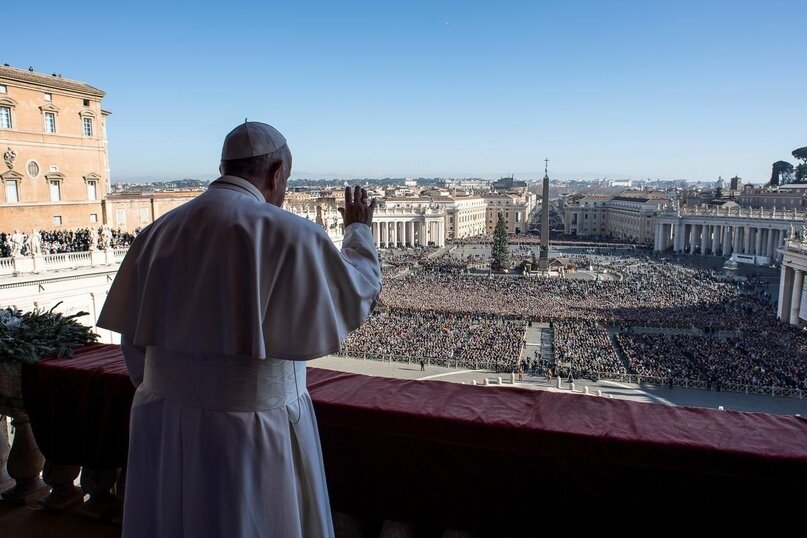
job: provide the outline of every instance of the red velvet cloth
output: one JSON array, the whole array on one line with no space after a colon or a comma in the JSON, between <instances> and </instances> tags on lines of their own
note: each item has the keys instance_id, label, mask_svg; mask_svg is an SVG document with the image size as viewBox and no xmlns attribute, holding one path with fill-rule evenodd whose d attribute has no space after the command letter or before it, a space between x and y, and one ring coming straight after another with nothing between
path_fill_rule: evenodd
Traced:
<instances>
[{"instance_id":1,"label":"red velvet cloth","mask_svg":"<svg viewBox=\"0 0 807 538\"><path fill-rule=\"evenodd\" d=\"M129 414L135 390L129 379L119 345L93 344L80 349L72 358L44 359L37 364L24 366L22 372L22 387L23 397L38 446L45 457L55 463L87 466L99 469L124 467L127 455Z\"/></svg>"},{"instance_id":2,"label":"red velvet cloth","mask_svg":"<svg viewBox=\"0 0 807 538\"><path fill-rule=\"evenodd\" d=\"M807 420L798 417L668 406L597 397L498 387L478 387L435 381L407 381L309 369L308 385L316 406L332 503L336 511L427 523L495 534L534 535L543 515L562 513L589 516L715 515L725 505L735 510L774 508L781 514L789 508L801 510L807 479Z\"/></svg>"},{"instance_id":3,"label":"red velvet cloth","mask_svg":"<svg viewBox=\"0 0 807 538\"><path fill-rule=\"evenodd\" d=\"M478 387L434 381L405 381L308 368L308 387L316 407L333 509L369 517L395 518L494 533L530 534L537 521L531 515L556 510L605 515L633 513L668 515L670 507L686 507L689 515L729 502L737 509L768 506L784 509L801 501L807 481L807 420L796 417L679 407L501 387ZM37 441L46 457L54 462L117 468L125 463L128 440L128 414L133 392L118 346L95 345L82 350L72 359L48 359L23 369L23 393Z\"/></svg>"}]
</instances>

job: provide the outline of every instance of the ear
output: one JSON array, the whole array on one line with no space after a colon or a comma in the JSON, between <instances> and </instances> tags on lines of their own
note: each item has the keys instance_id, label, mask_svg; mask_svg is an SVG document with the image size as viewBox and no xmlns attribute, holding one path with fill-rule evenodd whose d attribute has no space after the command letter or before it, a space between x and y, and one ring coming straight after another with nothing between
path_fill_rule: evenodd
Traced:
<instances>
[{"instance_id":1,"label":"ear","mask_svg":"<svg viewBox=\"0 0 807 538\"><path fill-rule=\"evenodd\" d=\"M270 190L275 190L282 181L283 167L283 161L279 161L271 166L269 170L269 174L267 180L267 184Z\"/></svg>"}]
</instances>

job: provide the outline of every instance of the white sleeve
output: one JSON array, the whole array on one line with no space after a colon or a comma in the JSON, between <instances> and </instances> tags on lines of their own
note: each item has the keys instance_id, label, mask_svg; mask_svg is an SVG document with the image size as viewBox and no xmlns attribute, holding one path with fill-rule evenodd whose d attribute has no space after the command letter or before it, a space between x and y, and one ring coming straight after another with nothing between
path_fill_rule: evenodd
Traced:
<instances>
[{"instance_id":1,"label":"white sleeve","mask_svg":"<svg viewBox=\"0 0 807 538\"><path fill-rule=\"evenodd\" d=\"M263 328L269 356L280 359L307 360L337 352L343 339L366 320L377 300L381 289L381 271L370 227L361 223L354 223L346 228L340 252L322 229L303 241L286 258L282 277L274 283Z\"/></svg>"},{"instance_id":2,"label":"white sleeve","mask_svg":"<svg viewBox=\"0 0 807 538\"><path fill-rule=\"evenodd\" d=\"M144 375L145 359L146 348L140 346L136 346L130 343L128 338L124 335L121 335L121 348L125 361L128 373L133 385L137 388L142 383Z\"/></svg>"},{"instance_id":3,"label":"white sleeve","mask_svg":"<svg viewBox=\"0 0 807 538\"><path fill-rule=\"evenodd\" d=\"M374 309L382 284L382 280L380 262L372 235L371 227L361 223L353 223L347 227L343 238L341 254L345 261L357 270L367 281L370 286L376 289L376 297L372 302L368 315Z\"/></svg>"}]
</instances>

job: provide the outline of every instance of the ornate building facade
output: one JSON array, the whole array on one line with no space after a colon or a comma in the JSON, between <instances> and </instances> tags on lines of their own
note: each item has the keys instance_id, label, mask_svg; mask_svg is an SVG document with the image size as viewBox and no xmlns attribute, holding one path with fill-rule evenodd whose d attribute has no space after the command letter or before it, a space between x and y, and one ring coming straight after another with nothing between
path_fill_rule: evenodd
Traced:
<instances>
[{"instance_id":1,"label":"ornate building facade","mask_svg":"<svg viewBox=\"0 0 807 538\"><path fill-rule=\"evenodd\" d=\"M652 244L654 237L654 217L661 208L670 202L665 194L639 191L628 191L617 196L599 195L587 196L565 207L564 224L568 234L579 237L596 236L602 237L607 236L617 240L624 240L647 244Z\"/></svg>"},{"instance_id":2,"label":"ornate building facade","mask_svg":"<svg viewBox=\"0 0 807 538\"><path fill-rule=\"evenodd\" d=\"M104 224L102 201L109 190L109 170L106 133L106 120L110 113L102 109L103 91L83 82L68 80L59 75L48 75L0 65L0 151L3 155L0 171L2 190L0 194L0 230L44 228L57 229L72 229Z\"/></svg>"}]
</instances>

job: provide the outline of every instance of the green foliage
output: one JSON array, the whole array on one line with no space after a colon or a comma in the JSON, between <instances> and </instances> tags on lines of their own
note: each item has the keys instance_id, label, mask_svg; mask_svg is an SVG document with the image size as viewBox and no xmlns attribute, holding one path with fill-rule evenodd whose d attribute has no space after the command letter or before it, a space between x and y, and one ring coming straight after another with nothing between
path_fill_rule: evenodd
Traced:
<instances>
[{"instance_id":1,"label":"green foliage","mask_svg":"<svg viewBox=\"0 0 807 538\"><path fill-rule=\"evenodd\" d=\"M799 148L792 151L792 156L797 159L802 161L805 164L807 164L807 146Z\"/></svg>"},{"instance_id":2,"label":"green foliage","mask_svg":"<svg viewBox=\"0 0 807 538\"><path fill-rule=\"evenodd\" d=\"M509 268L510 261L509 258L509 248L508 244L506 224L502 213L499 213L497 223L495 228L491 256L491 269L495 271L500 271Z\"/></svg>"},{"instance_id":3,"label":"green foliage","mask_svg":"<svg viewBox=\"0 0 807 538\"><path fill-rule=\"evenodd\" d=\"M807 182L807 163L802 163L797 166L795 170L795 181L799 183L803 183Z\"/></svg>"},{"instance_id":4,"label":"green foliage","mask_svg":"<svg viewBox=\"0 0 807 538\"><path fill-rule=\"evenodd\" d=\"M794 168L793 165L785 161L778 161L773 163L772 168L772 174L770 184L774 186L782 185L791 182Z\"/></svg>"},{"instance_id":5,"label":"green foliage","mask_svg":"<svg viewBox=\"0 0 807 538\"><path fill-rule=\"evenodd\" d=\"M73 355L72 349L97 341L98 335L91 332L90 328L80 324L74 319L88 314L84 311L67 316L53 311L61 302L48 311L36 310L24 313L19 310L10 308L0 309L0 363L13 361L27 363L36 363L44 356L55 352L58 358Z\"/></svg>"}]
</instances>

